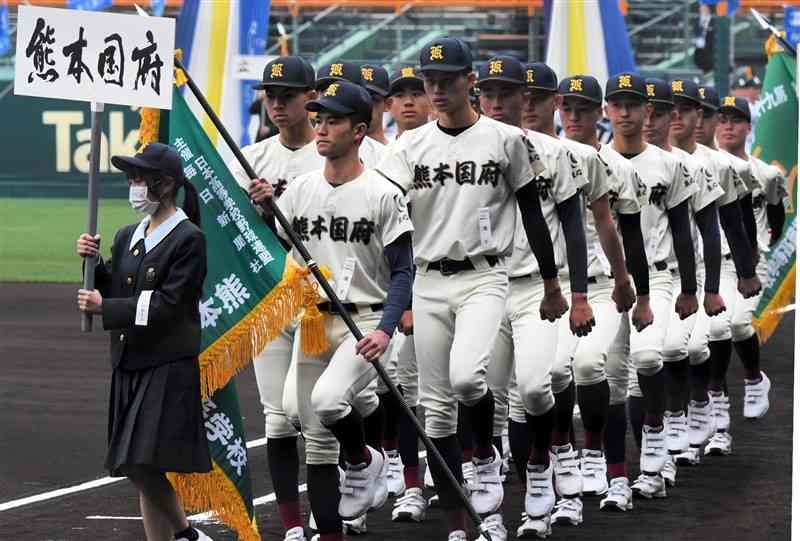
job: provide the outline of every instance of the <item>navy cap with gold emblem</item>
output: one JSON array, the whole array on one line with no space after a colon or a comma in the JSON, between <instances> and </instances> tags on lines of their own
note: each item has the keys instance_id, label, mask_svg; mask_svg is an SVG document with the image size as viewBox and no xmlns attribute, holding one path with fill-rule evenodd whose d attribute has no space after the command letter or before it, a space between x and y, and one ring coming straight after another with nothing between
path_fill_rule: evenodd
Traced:
<instances>
[{"instance_id":1,"label":"navy cap with gold emblem","mask_svg":"<svg viewBox=\"0 0 800 541\"><path fill-rule=\"evenodd\" d=\"M702 106L703 102L700 93L700 87L693 81L686 79L675 79L670 82L671 87L671 91L674 99L679 99L691 101L698 106Z\"/></svg>"},{"instance_id":2,"label":"navy cap with gold emblem","mask_svg":"<svg viewBox=\"0 0 800 541\"><path fill-rule=\"evenodd\" d=\"M388 96L390 92L389 75L386 69L379 65L365 64L360 67L361 73L361 83L367 90L384 98Z\"/></svg>"},{"instance_id":3,"label":"navy cap with gold emblem","mask_svg":"<svg viewBox=\"0 0 800 541\"><path fill-rule=\"evenodd\" d=\"M558 93L563 97L574 97L581 98L594 103L598 105L602 104L603 94L598 81L595 77L588 75L577 75L565 78L558 84Z\"/></svg>"},{"instance_id":4,"label":"navy cap with gold emblem","mask_svg":"<svg viewBox=\"0 0 800 541\"><path fill-rule=\"evenodd\" d=\"M628 95L638 97L643 100L647 100L646 86L645 79L634 73L621 73L608 78L606 85L605 97L607 101L611 98L617 96Z\"/></svg>"},{"instance_id":5,"label":"navy cap with gold emblem","mask_svg":"<svg viewBox=\"0 0 800 541\"><path fill-rule=\"evenodd\" d=\"M704 109L715 112L719 109L720 103L719 95L715 88L711 86L700 86L698 90L698 94L701 100L701 104Z\"/></svg>"},{"instance_id":6,"label":"navy cap with gold emblem","mask_svg":"<svg viewBox=\"0 0 800 541\"><path fill-rule=\"evenodd\" d=\"M525 86L525 80L524 65L516 58L509 56L495 56L479 67L477 81L477 86L490 81L496 81L508 83L520 86Z\"/></svg>"},{"instance_id":7,"label":"navy cap with gold emblem","mask_svg":"<svg viewBox=\"0 0 800 541\"><path fill-rule=\"evenodd\" d=\"M674 107L673 95L670 86L668 82L659 78L647 78L645 81L645 88L646 98L648 102L662 106Z\"/></svg>"},{"instance_id":8,"label":"navy cap with gold emblem","mask_svg":"<svg viewBox=\"0 0 800 541\"><path fill-rule=\"evenodd\" d=\"M362 86L343 80L338 80L321 91L317 99L307 102L305 106L306 110L313 112L327 112L345 116L354 115L359 122L364 122L369 125L372 113L372 100L367 90Z\"/></svg>"},{"instance_id":9,"label":"navy cap with gold emblem","mask_svg":"<svg viewBox=\"0 0 800 541\"><path fill-rule=\"evenodd\" d=\"M362 85L361 72L360 66L356 63L344 61L339 61L321 66L317 71L317 77L315 87L319 92L326 89L331 83L344 80L358 85Z\"/></svg>"},{"instance_id":10,"label":"navy cap with gold emblem","mask_svg":"<svg viewBox=\"0 0 800 541\"><path fill-rule=\"evenodd\" d=\"M405 67L393 73L390 78L390 89L391 93L395 93L406 87L424 91L424 82L418 70L413 67Z\"/></svg>"},{"instance_id":11,"label":"navy cap with gold emblem","mask_svg":"<svg viewBox=\"0 0 800 541\"><path fill-rule=\"evenodd\" d=\"M725 96L721 101L719 109L719 113L732 113L745 118L749 123L751 120L751 116L749 104L744 98L732 96Z\"/></svg>"},{"instance_id":12,"label":"navy cap with gold emblem","mask_svg":"<svg viewBox=\"0 0 800 541\"><path fill-rule=\"evenodd\" d=\"M301 57L295 56L277 57L266 64L264 69L261 84L252 85L254 89L261 90L265 89L270 86L277 86L295 88L313 88L315 83L314 70L310 63Z\"/></svg>"},{"instance_id":13,"label":"navy cap with gold emblem","mask_svg":"<svg viewBox=\"0 0 800 541\"><path fill-rule=\"evenodd\" d=\"M432 71L457 72L468 70L472 70L473 61L471 51L465 42L460 39L446 37L433 40L428 43L420 50L419 63L421 72Z\"/></svg>"},{"instance_id":14,"label":"navy cap with gold emblem","mask_svg":"<svg viewBox=\"0 0 800 541\"><path fill-rule=\"evenodd\" d=\"M528 89L532 89L553 92L558 92L558 79L554 70L545 63L538 62L536 63L530 63L525 65L525 81Z\"/></svg>"}]
</instances>

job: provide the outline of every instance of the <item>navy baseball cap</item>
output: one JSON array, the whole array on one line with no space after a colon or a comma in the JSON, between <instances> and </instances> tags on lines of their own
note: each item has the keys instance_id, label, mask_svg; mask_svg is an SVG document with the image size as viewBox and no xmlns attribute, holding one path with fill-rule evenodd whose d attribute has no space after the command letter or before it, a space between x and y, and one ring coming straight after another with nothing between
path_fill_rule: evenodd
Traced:
<instances>
[{"instance_id":1,"label":"navy baseball cap","mask_svg":"<svg viewBox=\"0 0 800 541\"><path fill-rule=\"evenodd\" d=\"M360 70L361 74L361 85L365 87L368 91L373 92L385 98L389 95L390 91L389 75L386 69L378 65L366 64L361 66Z\"/></svg>"},{"instance_id":2,"label":"navy baseball cap","mask_svg":"<svg viewBox=\"0 0 800 541\"><path fill-rule=\"evenodd\" d=\"M558 94L564 97L577 97L594 103L598 105L602 105L603 94L598 81L593 76L585 75L577 75L563 79L558 86Z\"/></svg>"},{"instance_id":3,"label":"navy baseball cap","mask_svg":"<svg viewBox=\"0 0 800 541\"><path fill-rule=\"evenodd\" d=\"M558 79L556 74L552 68L544 63L538 62L536 63L530 63L525 65L525 81L528 89L533 89L553 92L557 92L559 88Z\"/></svg>"},{"instance_id":4,"label":"navy baseball cap","mask_svg":"<svg viewBox=\"0 0 800 541\"><path fill-rule=\"evenodd\" d=\"M744 98L732 96L725 96L721 101L719 109L719 113L734 113L744 117L749 122L751 121L751 117L749 103Z\"/></svg>"},{"instance_id":5,"label":"navy baseball cap","mask_svg":"<svg viewBox=\"0 0 800 541\"><path fill-rule=\"evenodd\" d=\"M339 61L321 66L317 71L317 78L315 84L316 90L325 90L331 83L344 80L359 85L362 83L360 66L356 63L343 61Z\"/></svg>"},{"instance_id":6,"label":"navy baseball cap","mask_svg":"<svg viewBox=\"0 0 800 541\"><path fill-rule=\"evenodd\" d=\"M313 88L315 79L313 67L304 59L298 56L277 57L266 64L264 69L261 84L252 85L254 89L261 90L265 89L270 86L278 86L296 88Z\"/></svg>"},{"instance_id":7,"label":"navy baseball cap","mask_svg":"<svg viewBox=\"0 0 800 541\"><path fill-rule=\"evenodd\" d=\"M673 98L678 98L690 101L699 107L703 105L703 101L700 95L700 90L698 85L693 81L686 79L675 79L670 82Z\"/></svg>"},{"instance_id":8,"label":"navy baseball cap","mask_svg":"<svg viewBox=\"0 0 800 541\"><path fill-rule=\"evenodd\" d=\"M180 180L184 177L182 161L176 150L172 147L162 143L154 142L148 144L133 156L124 156L116 155L111 158L112 164L118 169L126 173L130 173L134 170L138 169L150 172L154 172L162 173L176 180Z\"/></svg>"},{"instance_id":9,"label":"navy baseball cap","mask_svg":"<svg viewBox=\"0 0 800 541\"><path fill-rule=\"evenodd\" d=\"M359 122L364 122L369 126L372 113L372 100L367 90L362 86L343 80L339 80L330 84L326 89L322 90L318 98L306 103L305 108L311 112L328 112L347 116L354 115Z\"/></svg>"},{"instance_id":10,"label":"navy baseball cap","mask_svg":"<svg viewBox=\"0 0 800 541\"><path fill-rule=\"evenodd\" d=\"M655 104L673 107L674 105L673 95L669 84L665 80L657 78L647 78L645 81L645 86L646 98L648 102Z\"/></svg>"},{"instance_id":11,"label":"navy baseball cap","mask_svg":"<svg viewBox=\"0 0 800 541\"><path fill-rule=\"evenodd\" d=\"M437 39L431 41L420 50L419 64L422 72L429 71L458 72L468 70L472 70L472 65L473 61L471 51L465 42L456 38L445 37Z\"/></svg>"},{"instance_id":12,"label":"navy baseball cap","mask_svg":"<svg viewBox=\"0 0 800 541\"><path fill-rule=\"evenodd\" d=\"M698 89L698 94L701 100L701 104L703 108L715 112L719 109L720 103L719 95L715 88L711 86L700 86Z\"/></svg>"},{"instance_id":13,"label":"navy baseball cap","mask_svg":"<svg viewBox=\"0 0 800 541\"><path fill-rule=\"evenodd\" d=\"M605 93L607 101L611 97L626 94L636 96L643 100L647 100L646 87L645 79L637 74L624 72L613 76L609 78L606 84L606 89Z\"/></svg>"},{"instance_id":14,"label":"navy baseball cap","mask_svg":"<svg viewBox=\"0 0 800 541\"><path fill-rule=\"evenodd\" d=\"M424 91L424 82L416 68L410 67L405 67L393 73L390 78L390 92L394 93L405 87L410 87L419 90Z\"/></svg>"},{"instance_id":15,"label":"navy baseball cap","mask_svg":"<svg viewBox=\"0 0 800 541\"><path fill-rule=\"evenodd\" d=\"M496 81L508 83L520 86L525 86L525 79L524 66L521 61L511 56L494 56L478 68L477 86L490 81Z\"/></svg>"}]
</instances>

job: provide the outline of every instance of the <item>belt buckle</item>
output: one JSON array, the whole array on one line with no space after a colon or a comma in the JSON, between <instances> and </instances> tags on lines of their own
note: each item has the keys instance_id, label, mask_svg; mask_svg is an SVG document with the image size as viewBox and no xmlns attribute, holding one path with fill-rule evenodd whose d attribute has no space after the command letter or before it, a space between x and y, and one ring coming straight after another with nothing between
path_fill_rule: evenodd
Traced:
<instances>
[{"instance_id":1,"label":"belt buckle","mask_svg":"<svg viewBox=\"0 0 800 541\"><path fill-rule=\"evenodd\" d=\"M450 276L458 273L458 268L457 270L454 266L450 266L451 261L448 259L442 259L439 263L440 268L440 272L442 276Z\"/></svg>"}]
</instances>

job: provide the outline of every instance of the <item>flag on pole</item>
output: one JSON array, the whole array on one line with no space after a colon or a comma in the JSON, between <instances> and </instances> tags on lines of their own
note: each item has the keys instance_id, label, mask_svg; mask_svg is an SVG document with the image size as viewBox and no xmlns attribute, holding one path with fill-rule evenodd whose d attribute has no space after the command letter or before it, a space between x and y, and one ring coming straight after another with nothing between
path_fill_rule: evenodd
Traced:
<instances>
[{"instance_id":1,"label":"flag on pole","mask_svg":"<svg viewBox=\"0 0 800 541\"><path fill-rule=\"evenodd\" d=\"M769 339L783 316L783 308L792 303L795 295L796 253L796 230L798 131L798 102L796 86L796 60L787 55L782 49L768 46L770 56L762 89L759 120L756 125L754 146L752 154L767 163L779 167L788 181L787 191L789 196L783 233L768 255L768 274L766 282L762 285L764 290L761 301L754 315L753 324L762 343Z\"/></svg>"},{"instance_id":2,"label":"flag on pole","mask_svg":"<svg viewBox=\"0 0 800 541\"><path fill-rule=\"evenodd\" d=\"M617 0L545 0L545 13L548 31L546 62L555 71L559 78L580 74L595 76L603 89L608 78L618 73L635 71L636 68L624 19Z\"/></svg>"}]
</instances>

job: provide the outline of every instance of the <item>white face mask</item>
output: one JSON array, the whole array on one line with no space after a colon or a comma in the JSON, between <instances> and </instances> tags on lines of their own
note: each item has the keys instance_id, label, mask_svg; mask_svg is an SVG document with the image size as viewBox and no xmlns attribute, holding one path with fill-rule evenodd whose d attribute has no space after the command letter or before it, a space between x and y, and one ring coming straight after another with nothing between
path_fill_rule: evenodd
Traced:
<instances>
[{"instance_id":1,"label":"white face mask","mask_svg":"<svg viewBox=\"0 0 800 541\"><path fill-rule=\"evenodd\" d=\"M148 215L153 215L161 203L150 201L148 197L148 191L147 186L137 186L131 185L129 191L129 201L132 208L141 213Z\"/></svg>"}]
</instances>

